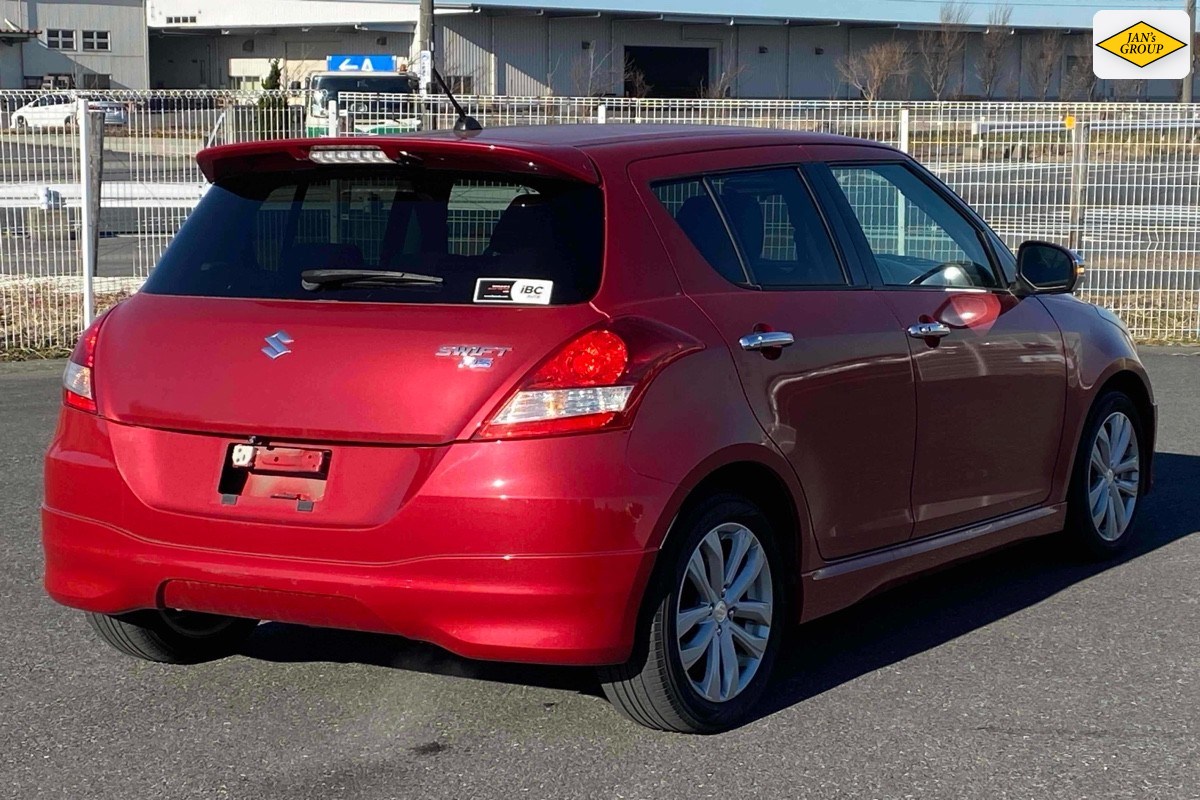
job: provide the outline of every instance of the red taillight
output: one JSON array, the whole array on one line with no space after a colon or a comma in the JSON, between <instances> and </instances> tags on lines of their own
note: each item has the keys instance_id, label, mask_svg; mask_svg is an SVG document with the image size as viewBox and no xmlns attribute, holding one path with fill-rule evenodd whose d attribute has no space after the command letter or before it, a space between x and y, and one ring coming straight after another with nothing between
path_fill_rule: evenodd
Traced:
<instances>
[{"instance_id":1,"label":"red taillight","mask_svg":"<svg viewBox=\"0 0 1200 800\"><path fill-rule=\"evenodd\" d=\"M531 379L530 388L559 388L612 385L624 374L629 361L628 346L620 336L609 330L600 329L587 332L566 345L538 370Z\"/></svg>"},{"instance_id":2,"label":"red taillight","mask_svg":"<svg viewBox=\"0 0 1200 800\"><path fill-rule=\"evenodd\" d=\"M63 376L63 400L67 406L91 413L98 413L95 392L95 355L100 329L104 315L95 320L79 339L71 355Z\"/></svg>"},{"instance_id":3,"label":"red taillight","mask_svg":"<svg viewBox=\"0 0 1200 800\"><path fill-rule=\"evenodd\" d=\"M586 332L566 343L531 373L480 429L478 438L493 439L561 434L622 427L629 424L639 400L653 376L674 359L703 348L699 341L678 330L645 319L625 318Z\"/></svg>"}]
</instances>

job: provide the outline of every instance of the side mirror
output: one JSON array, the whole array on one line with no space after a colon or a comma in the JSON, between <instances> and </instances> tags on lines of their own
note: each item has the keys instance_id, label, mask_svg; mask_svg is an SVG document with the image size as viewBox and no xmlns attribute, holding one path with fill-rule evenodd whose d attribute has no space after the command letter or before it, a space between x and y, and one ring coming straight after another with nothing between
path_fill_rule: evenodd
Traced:
<instances>
[{"instance_id":1,"label":"side mirror","mask_svg":"<svg viewBox=\"0 0 1200 800\"><path fill-rule=\"evenodd\" d=\"M1071 293L1077 286L1084 273L1084 260L1080 254L1060 245L1038 241L1026 241L1020 245L1017 254L1018 294L1054 294Z\"/></svg>"}]
</instances>

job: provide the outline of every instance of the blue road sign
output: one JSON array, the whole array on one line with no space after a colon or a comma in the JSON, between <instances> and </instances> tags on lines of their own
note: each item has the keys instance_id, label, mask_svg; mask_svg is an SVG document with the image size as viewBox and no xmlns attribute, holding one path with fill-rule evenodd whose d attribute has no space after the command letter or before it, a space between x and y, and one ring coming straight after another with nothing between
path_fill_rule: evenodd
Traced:
<instances>
[{"instance_id":1,"label":"blue road sign","mask_svg":"<svg viewBox=\"0 0 1200 800\"><path fill-rule=\"evenodd\" d=\"M390 55L340 54L327 56L327 70L345 72L390 72L396 70L396 56Z\"/></svg>"}]
</instances>

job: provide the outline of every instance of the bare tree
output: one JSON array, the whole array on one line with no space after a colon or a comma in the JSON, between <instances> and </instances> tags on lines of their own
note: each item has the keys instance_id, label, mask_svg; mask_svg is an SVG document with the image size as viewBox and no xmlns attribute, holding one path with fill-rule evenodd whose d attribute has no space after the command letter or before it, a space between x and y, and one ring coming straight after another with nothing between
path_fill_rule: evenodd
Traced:
<instances>
[{"instance_id":1,"label":"bare tree","mask_svg":"<svg viewBox=\"0 0 1200 800\"><path fill-rule=\"evenodd\" d=\"M863 50L849 51L837 62L836 68L846 83L858 90L863 100L873 101L881 99L884 92L890 87L895 87L899 92L905 88L912 69L912 59L905 45L897 40L877 43Z\"/></svg>"},{"instance_id":2,"label":"bare tree","mask_svg":"<svg viewBox=\"0 0 1200 800\"><path fill-rule=\"evenodd\" d=\"M970 9L964 3L950 2L940 6L938 27L919 31L917 45L923 74L936 100L941 100L945 94L955 92L952 76L965 49L967 38L965 26L970 16Z\"/></svg>"},{"instance_id":3,"label":"bare tree","mask_svg":"<svg viewBox=\"0 0 1200 800\"><path fill-rule=\"evenodd\" d=\"M1072 37L1072 42L1067 51L1065 66L1060 84L1061 88L1060 95L1062 99L1084 100L1089 101L1094 99L1097 85L1097 80L1093 70L1091 42L1082 37Z\"/></svg>"},{"instance_id":4,"label":"bare tree","mask_svg":"<svg viewBox=\"0 0 1200 800\"><path fill-rule=\"evenodd\" d=\"M647 82L645 72L638 67L631 58L627 56L623 70L623 78L626 96L636 98L646 98L654 87Z\"/></svg>"},{"instance_id":5,"label":"bare tree","mask_svg":"<svg viewBox=\"0 0 1200 800\"><path fill-rule=\"evenodd\" d=\"M1013 9L1009 4L991 7L988 15L987 28L982 36L980 53L975 69L984 97L990 101L1000 87L1000 80L1005 54L1013 35L1013 30L1010 25Z\"/></svg>"},{"instance_id":6,"label":"bare tree","mask_svg":"<svg viewBox=\"0 0 1200 800\"><path fill-rule=\"evenodd\" d=\"M731 59L727 59L717 79L711 82L705 81L700 85L699 97L709 99L722 99L730 96L739 78L746 70L745 65L734 65Z\"/></svg>"},{"instance_id":7,"label":"bare tree","mask_svg":"<svg viewBox=\"0 0 1200 800\"><path fill-rule=\"evenodd\" d=\"M1114 100L1120 102L1127 102L1142 99L1147 85L1145 80L1139 79L1133 80L1115 80L1111 82Z\"/></svg>"},{"instance_id":8,"label":"bare tree","mask_svg":"<svg viewBox=\"0 0 1200 800\"><path fill-rule=\"evenodd\" d=\"M1025 71L1036 98L1043 101L1047 101L1054 76L1055 68L1061 58L1061 34L1056 31L1046 30L1027 41L1028 46L1025 50L1023 60Z\"/></svg>"},{"instance_id":9,"label":"bare tree","mask_svg":"<svg viewBox=\"0 0 1200 800\"><path fill-rule=\"evenodd\" d=\"M575 96L588 97L612 91L614 72L613 61L614 49L610 49L599 56L593 46L584 53L576 57L572 63L570 72L572 89Z\"/></svg>"}]
</instances>

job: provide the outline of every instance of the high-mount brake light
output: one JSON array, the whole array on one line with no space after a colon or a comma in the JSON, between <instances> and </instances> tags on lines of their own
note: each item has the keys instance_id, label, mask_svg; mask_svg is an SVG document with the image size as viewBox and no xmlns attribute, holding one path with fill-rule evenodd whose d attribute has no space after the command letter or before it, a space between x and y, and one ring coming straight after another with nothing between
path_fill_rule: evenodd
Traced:
<instances>
[{"instance_id":1,"label":"high-mount brake light","mask_svg":"<svg viewBox=\"0 0 1200 800\"><path fill-rule=\"evenodd\" d=\"M315 146L308 149L308 157L312 162L327 165L393 164L397 163L377 146Z\"/></svg>"},{"instance_id":2,"label":"high-mount brake light","mask_svg":"<svg viewBox=\"0 0 1200 800\"><path fill-rule=\"evenodd\" d=\"M568 341L531 373L480 429L478 438L497 439L562 434L617 428L628 425L645 390L654 376L675 359L703 348L701 343L681 331L644 319L626 318L586 332Z\"/></svg>"},{"instance_id":3,"label":"high-mount brake light","mask_svg":"<svg viewBox=\"0 0 1200 800\"><path fill-rule=\"evenodd\" d=\"M101 316L95 320L82 335L73 350L63 375L63 398L65 405L93 414L98 413L95 391L95 356L100 330L105 316Z\"/></svg>"}]
</instances>

